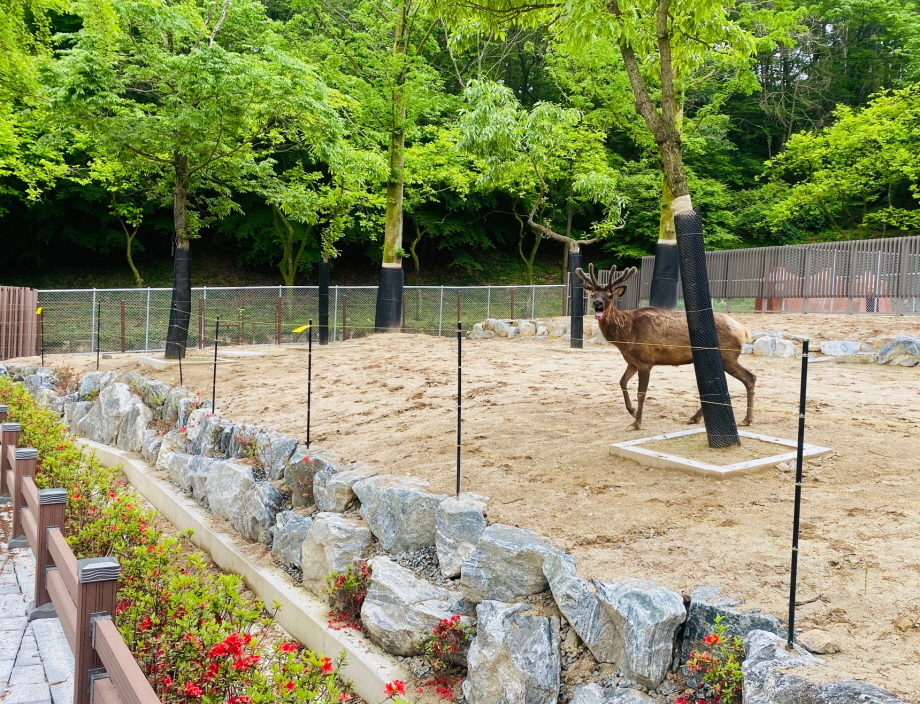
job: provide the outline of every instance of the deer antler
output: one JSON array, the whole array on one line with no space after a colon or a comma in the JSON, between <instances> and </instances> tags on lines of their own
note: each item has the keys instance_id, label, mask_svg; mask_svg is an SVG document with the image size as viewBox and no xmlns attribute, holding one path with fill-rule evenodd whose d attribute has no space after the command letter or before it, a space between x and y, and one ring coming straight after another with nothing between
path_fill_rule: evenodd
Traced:
<instances>
[{"instance_id":1,"label":"deer antler","mask_svg":"<svg viewBox=\"0 0 920 704\"><path fill-rule=\"evenodd\" d=\"M577 276L581 279L585 288L590 291L593 291L602 288L598 282L594 273L594 268L593 264L589 264L589 273L586 275L582 268L577 268L575 272Z\"/></svg>"},{"instance_id":2,"label":"deer antler","mask_svg":"<svg viewBox=\"0 0 920 704\"><path fill-rule=\"evenodd\" d=\"M636 274L638 270L634 267L629 267L617 276L617 267L613 266L610 270L609 282L606 287L607 290L612 292L615 287L621 284Z\"/></svg>"}]
</instances>

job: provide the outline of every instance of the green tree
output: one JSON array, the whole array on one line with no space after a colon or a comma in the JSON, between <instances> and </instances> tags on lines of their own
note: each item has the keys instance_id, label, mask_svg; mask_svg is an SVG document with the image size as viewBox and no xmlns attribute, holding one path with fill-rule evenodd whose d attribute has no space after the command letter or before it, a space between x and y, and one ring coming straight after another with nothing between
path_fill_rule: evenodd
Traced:
<instances>
[{"instance_id":1,"label":"green tree","mask_svg":"<svg viewBox=\"0 0 920 704\"><path fill-rule=\"evenodd\" d=\"M82 22L78 31L59 37L65 48L53 71L49 115L71 127L69 148L90 154L89 168L96 172L109 169L109 163L150 183L151 197L173 207L175 258L173 294L167 340L167 358L184 354L189 325L191 276L190 244L201 226L236 209L233 196L272 174L267 155L290 144L307 144L320 153L342 130L334 107L338 101L305 63L283 52L262 6L253 0L213 1L100 0L73 4Z\"/></svg>"}]
</instances>

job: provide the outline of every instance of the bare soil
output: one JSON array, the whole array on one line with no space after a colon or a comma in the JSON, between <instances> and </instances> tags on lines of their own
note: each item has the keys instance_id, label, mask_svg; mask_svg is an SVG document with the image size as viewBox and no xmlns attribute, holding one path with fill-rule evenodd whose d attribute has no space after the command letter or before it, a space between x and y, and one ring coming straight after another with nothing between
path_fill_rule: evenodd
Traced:
<instances>
[{"instance_id":1,"label":"bare soil","mask_svg":"<svg viewBox=\"0 0 920 704\"><path fill-rule=\"evenodd\" d=\"M692 367L659 367L653 371L641 434L631 431L618 384L625 363L613 346L572 351L560 340L495 339L463 342L463 489L489 495L489 520L533 529L577 556L581 576L610 580L634 577L652 579L684 593L713 584L745 605L784 617L787 612L794 484L790 473L776 470L721 480L646 467L608 454L610 443L679 430L698 407ZM798 629L822 628L837 638L842 652L827 656L820 677L865 679L920 703L920 497L915 490L920 470L920 368L814 363L809 372L806 441L834 448L834 454L806 463L798 592ZM374 462L387 472L425 477L436 492L453 492L455 476L457 345L454 339L392 334L313 350L312 441L348 460ZM265 354L218 366L217 411L221 416L305 437L307 361L304 351L267 347L249 348ZM754 432L790 439L796 437L800 360L742 357L742 362L758 375ZM920 320L898 316L735 315L752 330L779 330L823 340L865 339L879 334L920 334ZM157 372L139 366L134 355L115 355L102 369L131 370L176 384L178 369ZM210 399L211 367L186 365L185 384ZM51 360L88 371L96 361L87 355ZM744 403L742 386L730 380L737 409Z\"/></svg>"}]
</instances>

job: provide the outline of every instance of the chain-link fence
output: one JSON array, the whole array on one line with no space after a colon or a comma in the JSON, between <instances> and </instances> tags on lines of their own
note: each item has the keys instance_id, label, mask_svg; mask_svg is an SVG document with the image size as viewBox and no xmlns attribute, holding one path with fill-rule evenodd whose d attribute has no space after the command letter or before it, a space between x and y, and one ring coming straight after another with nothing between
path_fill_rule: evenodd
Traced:
<instances>
[{"instance_id":1,"label":"chain-link fence","mask_svg":"<svg viewBox=\"0 0 920 704\"><path fill-rule=\"evenodd\" d=\"M105 352L158 351L164 349L171 303L171 288L143 288L131 289L39 290L39 304L44 307L44 350L49 353L92 352L98 348ZM218 288L193 288L188 340L189 349L211 346L216 338L222 345L283 344L304 341L304 333L292 333L293 329L319 319L317 287L272 287ZM563 315L566 286L549 286L405 287L402 326L405 332L438 335L454 335L458 319L467 328L487 318L539 318ZM330 287L329 316L329 341L351 340L373 333L377 287Z\"/></svg>"}]
</instances>

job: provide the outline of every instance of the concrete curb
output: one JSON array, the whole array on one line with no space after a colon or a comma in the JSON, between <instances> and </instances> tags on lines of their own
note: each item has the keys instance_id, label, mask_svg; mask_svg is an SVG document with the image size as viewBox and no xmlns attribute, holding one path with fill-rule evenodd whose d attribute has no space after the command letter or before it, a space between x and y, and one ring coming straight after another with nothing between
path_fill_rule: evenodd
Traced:
<instances>
[{"instance_id":1,"label":"concrete curb","mask_svg":"<svg viewBox=\"0 0 920 704\"><path fill-rule=\"evenodd\" d=\"M192 542L208 554L221 569L240 576L271 612L273 603L278 602L281 607L273 614L281 627L309 648L333 657L345 650L347 663L343 670L343 677L352 681L355 693L371 704L380 704L387 699L383 694L385 684L396 679L407 680L407 673L392 657L353 631L328 629L328 606L302 589L290 584L290 577L279 568L258 566L239 550L230 534L215 530L211 525L212 515L191 499L181 494L172 484L156 478L150 474L150 465L126 452L80 437L77 442L94 451L103 466L122 465L126 477L133 487L173 525L180 530L193 529Z\"/></svg>"}]
</instances>

